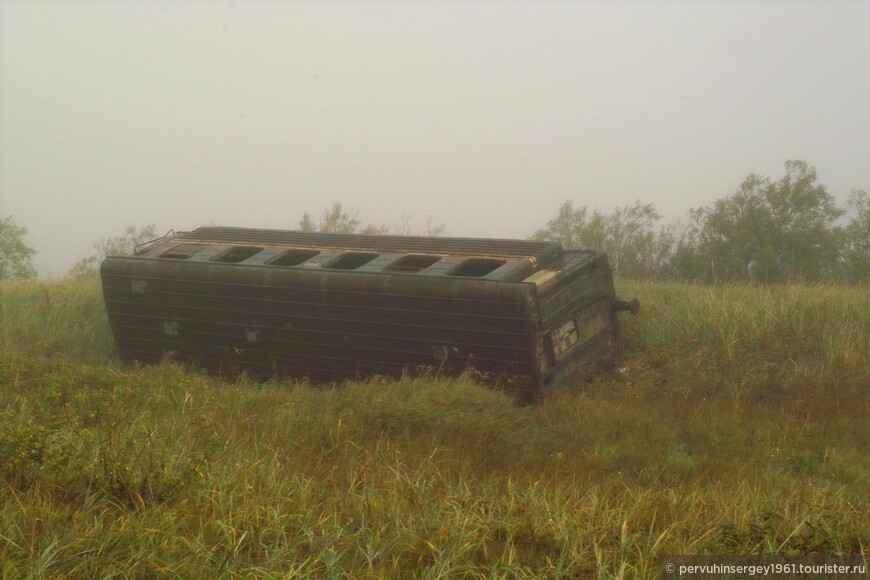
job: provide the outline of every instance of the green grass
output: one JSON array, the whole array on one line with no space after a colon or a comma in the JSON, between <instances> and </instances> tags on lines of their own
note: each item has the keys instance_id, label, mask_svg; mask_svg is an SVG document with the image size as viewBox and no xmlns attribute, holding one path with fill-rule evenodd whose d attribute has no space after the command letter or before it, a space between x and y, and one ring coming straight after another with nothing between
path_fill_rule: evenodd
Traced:
<instances>
[{"instance_id":1,"label":"green grass","mask_svg":"<svg viewBox=\"0 0 870 580\"><path fill-rule=\"evenodd\" d=\"M73 281L69 280L41 282L33 281L0 283L0 347L5 353L14 352L46 357L58 357L76 361L97 364L116 362L113 341L101 296L99 278L87 278Z\"/></svg>"},{"instance_id":2,"label":"green grass","mask_svg":"<svg viewBox=\"0 0 870 580\"><path fill-rule=\"evenodd\" d=\"M168 362L154 367L126 368L115 358L97 283L65 282L0 284L0 569L3 577L288 577L652 577L658 554L864 554L870 541L870 396L870 292L867 288L795 287L764 288L621 283L620 294L640 297L645 309L638 319L626 319L627 352L616 368L586 383L561 385L548 393L540 405L519 407L507 396L475 384L470 378L421 377L315 387L302 383L219 380Z\"/></svg>"}]
</instances>

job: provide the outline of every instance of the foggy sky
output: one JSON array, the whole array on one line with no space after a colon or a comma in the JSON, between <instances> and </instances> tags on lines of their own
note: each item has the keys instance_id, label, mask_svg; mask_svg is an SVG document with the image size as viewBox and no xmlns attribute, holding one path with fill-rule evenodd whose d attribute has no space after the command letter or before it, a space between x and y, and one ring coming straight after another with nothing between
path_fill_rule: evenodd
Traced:
<instances>
[{"instance_id":1,"label":"foggy sky","mask_svg":"<svg viewBox=\"0 0 870 580\"><path fill-rule=\"evenodd\" d=\"M421 225L428 215L447 225L446 235L524 238L546 224L564 200L605 210L639 200L652 203L669 220L733 192L749 172L780 178L786 159L806 159L842 205L853 187L870 190L870 2L260 2L0 1L0 216L11 216L30 231L25 241L39 252L34 262L41 275L61 276L102 237L121 234L127 225L155 224L160 231L212 224L294 229L306 210L315 218L335 200L357 210L363 223L392 224L405 212Z\"/></svg>"}]
</instances>

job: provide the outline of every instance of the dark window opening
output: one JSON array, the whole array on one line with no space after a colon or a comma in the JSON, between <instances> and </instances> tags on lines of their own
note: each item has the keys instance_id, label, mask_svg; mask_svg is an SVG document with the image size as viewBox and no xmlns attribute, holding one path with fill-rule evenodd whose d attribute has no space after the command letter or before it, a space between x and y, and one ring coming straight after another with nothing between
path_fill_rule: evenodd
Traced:
<instances>
[{"instance_id":1,"label":"dark window opening","mask_svg":"<svg viewBox=\"0 0 870 580\"><path fill-rule=\"evenodd\" d=\"M314 250L303 250L295 249L293 250L285 251L267 263L274 266L295 266L303 263L319 254L321 252Z\"/></svg>"},{"instance_id":2,"label":"dark window opening","mask_svg":"<svg viewBox=\"0 0 870 580\"><path fill-rule=\"evenodd\" d=\"M202 250L203 246L192 244L181 244L175 246L169 250L160 255L159 258L164 259L173 259L178 260L187 259L191 257Z\"/></svg>"},{"instance_id":3,"label":"dark window opening","mask_svg":"<svg viewBox=\"0 0 870 580\"><path fill-rule=\"evenodd\" d=\"M386 271L395 272L417 272L427 268L440 261L441 256L423 255L410 255L401 258L393 262L383 269Z\"/></svg>"},{"instance_id":4,"label":"dark window opening","mask_svg":"<svg viewBox=\"0 0 870 580\"><path fill-rule=\"evenodd\" d=\"M465 261L448 274L452 276L477 277L485 276L490 273L507 262L505 260L478 258L474 258Z\"/></svg>"},{"instance_id":5,"label":"dark window opening","mask_svg":"<svg viewBox=\"0 0 870 580\"><path fill-rule=\"evenodd\" d=\"M328 269L334 269L351 270L356 269L368 263L376 258L379 255L375 253L363 253L346 253L322 267Z\"/></svg>"},{"instance_id":6,"label":"dark window opening","mask_svg":"<svg viewBox=\"0 0 870 580\"><path fill-rule=\"evenodd\" d=\"M213 261L227 263L238 263L248 259L264 249L260 247L238 246L229 249L214 258Z\"/></svg>"}]
</instances>

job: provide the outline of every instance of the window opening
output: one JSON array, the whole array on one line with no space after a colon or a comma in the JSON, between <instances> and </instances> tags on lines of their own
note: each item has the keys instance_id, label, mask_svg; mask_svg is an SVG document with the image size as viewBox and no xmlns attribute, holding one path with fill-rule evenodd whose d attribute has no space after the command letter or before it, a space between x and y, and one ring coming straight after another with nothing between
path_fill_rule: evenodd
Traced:
<instances>
[{"instance_id":1,"label":"window opening","mask_svg":"<svg viewBox=\"0 0 870 580\"><path fill-rule=\"evenodd\" d=\"M159 256L162 259L171 259L180 260L187 259L191 257L202 250L204 246L193 244L181 244L173 247Z\"/></svg>"},{"instance_id":2,"label":"window opening","mask_svg":"<svg viewBox=\"0 0 870 580\"><path fill-rule=\"evenodd\" d=\"M506 263L505 260L482 258L473 258L463 262L447 275L453 276L474 277L480 277L485 276Z\"/></svg>"},{"instance_id":3,"label":"window opening","mask_svg":"<svg viewBox=\"0 0 870 580\"><path fill-rule=\"evenodd\" d=\"M398 259L384 268L385 271L396 272L404 272L409 273L418 272L431 266L441 260L441 256L423 255L409 255Z\"/></svg>"},{"instance_id":4,"label":"window opening","mask_svg":"<svg viewBox=\"0 0 870 580\"><path fill-rule=\"evenodd\" d=\"M237 246L229 249L213 259L213 261L225 263L238 263L246 260L264 249L261 247Z\"/></svg>"},{"instance_id":5,"label":"window opening","mask_svg":"<svg viewBox=\"0 0 870 580\"><path fill-rule=\"evenodd\" d=\"M269 261L267 265L278 266L295 266L303 263L319 254L321 252L314 250L308 250L294 249L282 253L275 258Z\"/></svg>"},{"instance_id":6,"label":"window opening","mask_svg":"<svg viewBox=\"0 0 870 580\"><path fill-rule=\"evenodd\" d=\"M355 253L345 253L322 267L328 269L353 270L358 268L374 260L379 254L371 253L353 252Z\"/></svg>"}]
</instances>

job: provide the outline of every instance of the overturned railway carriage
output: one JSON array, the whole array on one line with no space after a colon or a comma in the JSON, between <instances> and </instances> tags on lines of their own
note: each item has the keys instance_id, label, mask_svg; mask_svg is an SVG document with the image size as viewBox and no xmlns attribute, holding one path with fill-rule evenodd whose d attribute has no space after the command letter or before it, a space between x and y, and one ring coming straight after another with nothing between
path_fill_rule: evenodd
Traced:
<instances>
[{"instance_id":1,"label":"overturned railway carriage","mask_svg":"<svg viewBox=\"0 0 870 580\"><path fill-rule=\"evenodd\" d=\"M213 371L246 371L259 375L283 375L325 381L374 375L398 375L408 368L435 367L443 371L460 372L468 368L497 377L512 377L533 390L608 360L617 349L619 334L617 311L630 306L616 299L611 273L604 255L589 251L565 251L557 242L309 233L293 231L217 227L204 227L155 240L130 257L108 257L101 265L102 285L110 323L118 349L124 361L156 362L167 352Z\"/></svg>"}]
</instances>

